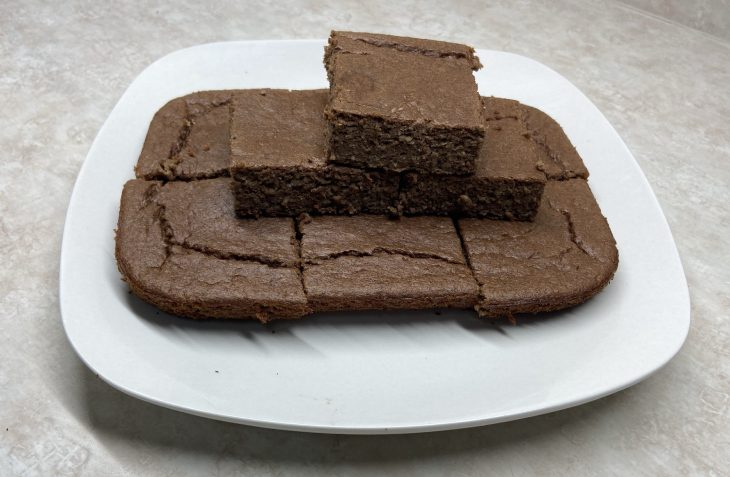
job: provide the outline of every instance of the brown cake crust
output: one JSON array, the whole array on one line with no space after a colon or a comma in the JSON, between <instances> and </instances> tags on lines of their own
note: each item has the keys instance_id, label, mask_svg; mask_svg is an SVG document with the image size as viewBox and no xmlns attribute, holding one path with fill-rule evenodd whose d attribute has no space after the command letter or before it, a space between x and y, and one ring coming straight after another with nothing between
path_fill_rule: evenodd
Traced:
<instances>
[{"instance_id":1,"label":"brown cake crust","mask_svg":"<svg viewBox=\"0 0 730 477\"><path fill-rule=\"evenodd\" d=\"M464 258L460 242L452 221L446 218L428 217L403 218L393 220L380 216L361 215L353 217L317 217L300 225L302 236L302 258L304 266L304 283L310 305L314 311L386 309L467 308L475 306L478 295L478 287Z\"/></svg>"},{"instance_id":2,"label":"brown cake crust","mask_svg":"<svg viewBox=\"0 0 730 477\"><path fill-rule=\"evenodd\" d=\"M337 31L331 31L329 44L325 49L325 67L332 61L332 55L344 50L355 53L365 53L372 47L391 49L409 53L417 54L438 59L446 58L465 62L468 67L475 71L481 68L482 66L473 48L463 44L427 39L361 32Z\"/></svg>"},{"instance_id":3,"label":"brown cake crust","mask_svg":"<svg viewBox=\"0 0 730 477\"><path fill-rule=\"evenodd\" d=\"M330 94L325 113L328 123L328 157L331 162L362 168L376 168L396 171L413 170L433 174L473 174L475 160L484 137L481 105L472 71L480 66L472 48L462 45L409 38L353 32L332 31L325 53L325 64L330 82Z\"/></svg>"},{"instance_id":4,"label":"brown cake crust","mask_svg":"<svg viewBox=\"0 0 730 477\"><path fill-rule=\"evenodd\" d=\"M193 93L170 101L155 114L149 128L135 171L138 178L150 180L189 180L228 176L229 156L230 99L235 90L224 90Z\"/></svg>"},{"instance_id":5,"label":"brown cake crust","mask_svg":"<svg viewBox=\"0 0 730 477\"><path fill-rule=\"evenodd\" d=\"M324 152L324 135L325 125L323 114L326 98L326 90L295 91L279 90L240 91L232 99L232 127L230 169L236 184L236 211L241 216L296 216L302 213L327 214L385 213L394 208L398 200L398 175L381 171L357 169L326 164Z\"/></svg>"},{"instance_id":6,"label":"brown cake crust","mask_svg":"<svg viewBox=\"0 0 730 477\"><path fill-rule=\"evenodd\" d=\"M580 156L560 125L549 115L538 109L515 101L492 97L483 98L487 116L498 117L515 117L522 121L530 137L537 146L538 156L537 168L544 173L547 179L554 180L564 180L574 178L588 179L589 173Z\"/></svg>"},{"instance_id":7,"label":"brown cake crust","mask_svg":"<svg viewBox=\"0 0 730 477\"><path fill-rule=\"evenodd\" d=\"M467 219L460 220L458 224L471 267L481 288L481 298L476 310L483 316L496 317L521 313L533 313L558 310L584 302L605 287L612 277L618 265L618 254L613 236L585 180L574 179L562 181L551 181L547 184L539 213L533 223Z\"/></svg>"},{"instance_id":8,"label":"brown cake crust","mask_svg":"<svg viewBox=\"0 0 730 477\"><path fill-rule=\"evenodd\" d=\"M252 318L264 321L274 318L296 318L309 313L300 275L293 219L271 219L252 221L238 220L233 217L229 178L188 183L172 182L164 185L159 182L136 180L128 181L123 190L116 236L116 257L119 270L135 295L169 313L192 318ZM190 208L198 197L199 203Z\"/></svg>"}]
</instances>

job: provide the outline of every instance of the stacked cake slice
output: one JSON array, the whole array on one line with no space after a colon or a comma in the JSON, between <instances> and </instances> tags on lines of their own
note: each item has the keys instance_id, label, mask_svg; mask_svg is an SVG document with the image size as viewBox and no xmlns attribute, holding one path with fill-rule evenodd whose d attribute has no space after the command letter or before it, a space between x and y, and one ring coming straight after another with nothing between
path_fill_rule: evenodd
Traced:
<instances>
[{"instance_id":1,"label":"stacked cake slice","mask_svg":"<svg viewBox=\"0 0 730 477\"><path fill-rule=\"evenodd\" d=\"M330 214L359 214L451 215L531 220L537 211L546 178L537 168L537 149L513 110L487 110L478 94L472 70L481 66L471 48L461 45L380 35L334 32L324 57L330 83L330 91L252 91L239 93L231 100L231 173L236 182L237 210L240 216L289 216L301 213ZM510 158L494 165L494 157ZM262 112L252 117L250 110Z\"/></svg>"},{"instance_id":2,"label":"stacked cake slice","mask_svg":"<svg viewBox=\"0 0 730 477\"><path fill-rule=\"evenodd\" d=\"M120 271L136 295L168 312L196 318L297 318L317 311L378 309L475 308L480 315L493 317L559 309L585 301L609 282L619 260L611 233L588 187L586 167L559 125L540 111L511 100L479 97L472 72L481 66L471 47L443 42L360 33L333 32L324 55L330 90L300 91L260 89L200 92L170 101L153 118L136 169L137 178L124 185L115 250Z\"/></svg>"}]
</instances>

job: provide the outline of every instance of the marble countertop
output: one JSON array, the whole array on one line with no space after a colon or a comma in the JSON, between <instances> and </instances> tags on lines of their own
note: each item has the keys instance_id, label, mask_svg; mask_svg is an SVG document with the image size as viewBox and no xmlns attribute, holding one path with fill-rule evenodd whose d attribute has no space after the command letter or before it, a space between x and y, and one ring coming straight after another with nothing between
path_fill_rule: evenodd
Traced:
<instances>
[{"instance_id":1,"label":"marble countertop","mask_svg":"<svg viewBox=\"0 0 730 477\"><path fill-rule=\"evenodd\" d=\"M165 2L148 9L143 2L118 2L111 8L77 0L58 3L10 0L0 7L0 90L3 105L0 132L0 249L3 255L0 270L0 475L116 476L259 475L570 475L726 475L730 466L730 248L730 42L612 1L523 1L484 5L475 1L437 2L276 1L250 5L243 2ZM637 158L665 211L685 267L692 301L692 325L686 345L666 367L636 386L590 404L539 417L481 428L428 434L380 437L319 435L258 429L199 418L150 405L112 389L87 369L67 342L60 320L57 277L64 215L75 177L98 129L128 84L147 64L176 49L213 41L272 38L325 38L331 28L386 32L459 41L479 47L519 53L547 64L578 86L607 116Z\"/></svg>"}]
</instances>

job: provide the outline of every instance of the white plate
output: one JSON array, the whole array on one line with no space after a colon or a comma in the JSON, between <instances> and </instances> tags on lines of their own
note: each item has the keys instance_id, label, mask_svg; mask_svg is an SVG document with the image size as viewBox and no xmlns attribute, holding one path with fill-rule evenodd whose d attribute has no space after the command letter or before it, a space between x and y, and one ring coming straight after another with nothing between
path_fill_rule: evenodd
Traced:
<instances>
[{"instance_id":1,"label":"white plate","mask_svg":"<svg viewBox=\"0 0 730 477\"><path fill-rule=\"evenodd\" d=\"M111 385L138 398L197 415L265 427L337 433L404 433L476 426L535 415L587 402L634 384L663 366L681 347L689 327L689 298L682 267L665 218L637 163L608 121L574 85L547 67L523 56L487 50L477 50L485 68L476 74L481 94L513 98L545 110L562 124L591 171L590 184L619 244L620 266L613 282L598 296L583 306L516 326L493 327L467 311L334 313L265 326L249 322L194 322L165 315L130 295L115 266L113 235L122 185L130 177L153 113L168 100L197 90L264 87L300 89L328 87L322 63L323 41L264 41L208 44L174 52L145 69L124 94L97 135L79 175L68 209L61 256L60 299L64 326L71 343L83 361Z\"/></svg>"}]
</instances>

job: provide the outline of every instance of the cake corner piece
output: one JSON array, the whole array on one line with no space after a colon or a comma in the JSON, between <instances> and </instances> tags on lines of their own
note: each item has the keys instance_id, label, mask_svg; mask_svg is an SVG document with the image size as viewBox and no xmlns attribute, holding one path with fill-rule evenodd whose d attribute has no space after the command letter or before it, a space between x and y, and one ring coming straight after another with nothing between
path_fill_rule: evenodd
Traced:
<instances>
[{"instance_id":1,"label":"cake corner piece","mask_svg":"<svg viewBox=\"0 0 730 477\"><path fill-rule=\"evenodd\" d=\"M195 92L172 100L158 110L151 121L135 170L136 177L147 180L194 180L225 176L228 175L229 135L229 114L228 107L233 90Z\"/></svg>"},{"instance_id":2,"label":"cake corner piece","mask_svg":"<svg viewBox=\"0 0 730 477\"><path fill-rule=\"evenodd\" d=\"M613 235L586 181L580 178L548 182L538 215L533 223L467 219L459 220L458 225L468 257L481 291L480 301L476 308L480 316L495 318L517 314L556 311L583 303L598 293L611 281L618 266L618 252Z\"/></svg>"},{"instance_id":3,"label":"cake corner piece","mask_svg":"<svg viewBox=\"0 0 730 477\"><path fill-rule=\"evenodd\" d=\"M123 190L115 239L115 254L119 271L132 292L143 300L168 313L189 318L257 319L264 322L272 319L299 318L311 312L301 281L297 251L293 245L294 231L292 219L266 219L262 221L239 221L233 214L228 179L216 179L186 182L163 182L135 179L126 183Z\"/></svg>"}]
</instances>

